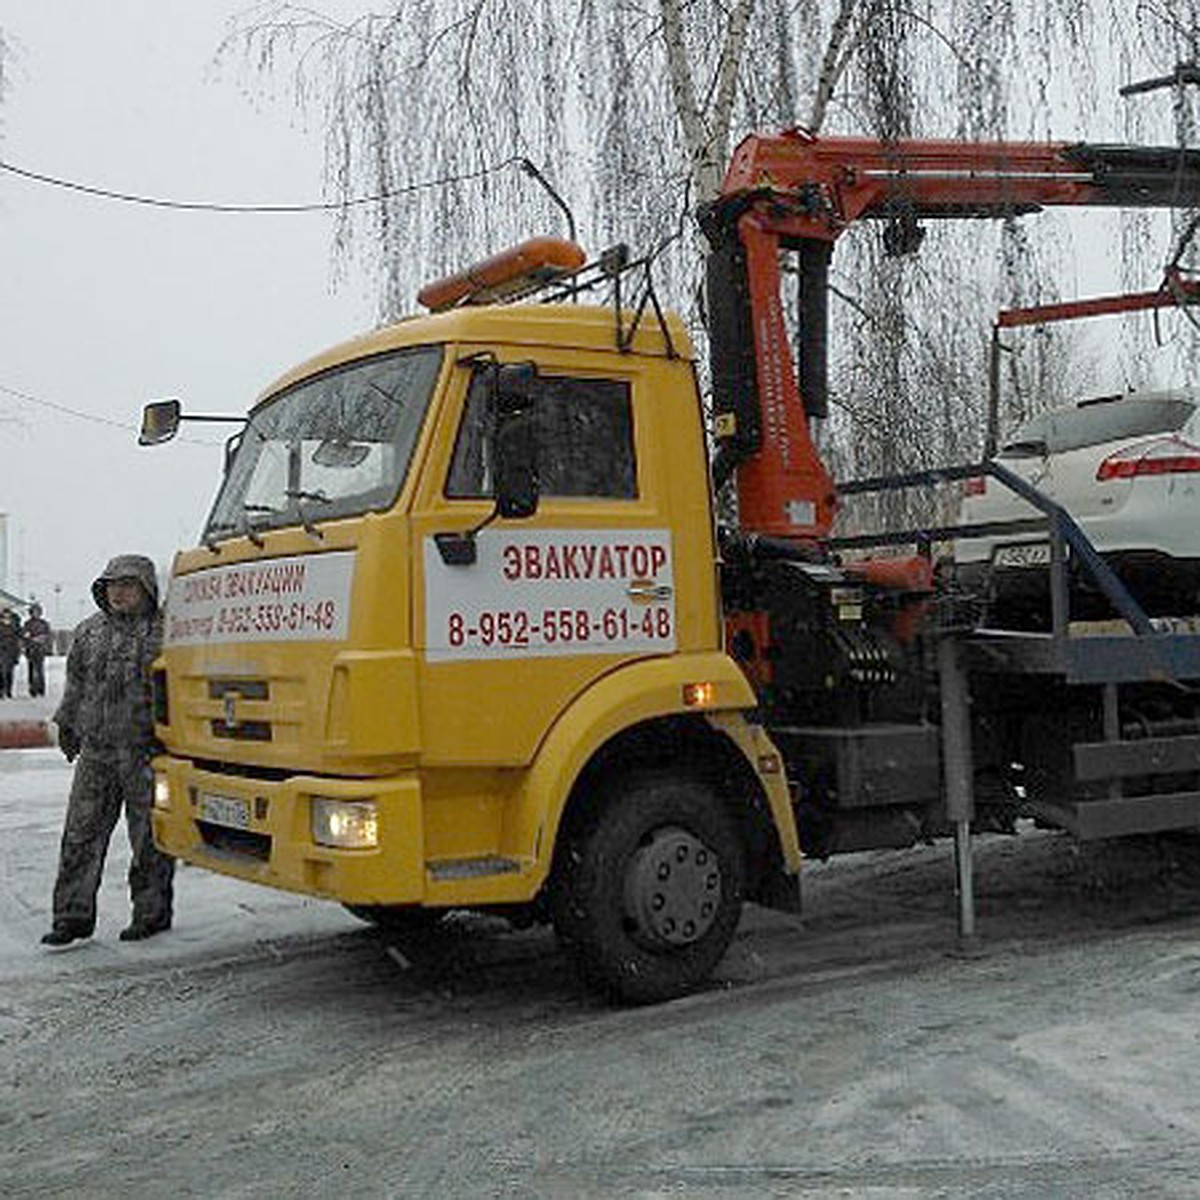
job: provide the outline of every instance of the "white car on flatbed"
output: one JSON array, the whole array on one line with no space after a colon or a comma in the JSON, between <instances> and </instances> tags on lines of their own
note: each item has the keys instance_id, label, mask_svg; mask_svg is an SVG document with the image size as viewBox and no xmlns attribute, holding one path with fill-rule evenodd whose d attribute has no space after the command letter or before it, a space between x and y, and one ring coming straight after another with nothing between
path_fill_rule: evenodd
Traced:
<instances>
[{"instance_id":1,"label":"white car on flatbed","mask_svg":"<svg viewBox=\"0 0 1200 1200\"><path fill-rule=\"evenodd\" d=\"M1041 413L1016 428L994 459L1067 510L1151 616L1190 616L1200 612L1200 394L1183 391L1160 391L1099 397ZM960 585L990 598L994 615L1045 621L1048 591L1049 535L1029 532L958 540L953 555ZM993 477L979 477L966 485L960 516L962 524L1025 519L1039 513ZM1079 619L1109 616L1108 605L1074 565L1071 574L1071 616Z\"/></svg>"}]
</instances>

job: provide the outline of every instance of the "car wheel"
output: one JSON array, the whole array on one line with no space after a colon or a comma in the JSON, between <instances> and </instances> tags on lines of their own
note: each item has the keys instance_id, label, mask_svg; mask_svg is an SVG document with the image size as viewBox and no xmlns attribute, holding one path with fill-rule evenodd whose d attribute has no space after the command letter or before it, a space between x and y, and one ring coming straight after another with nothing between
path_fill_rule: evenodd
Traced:
<instances>
[{"instance_id":1,"label":"car wheel","mask_svg":"<svg viewBox=\"0 0 1200 1200\"><path fill-rule=\"evenodd\" d=\"M706 978L727 949L739 921L743 896L744 856L740 838L729 813L707 787L693 780L650 771L613 779L598 797L594 810L566 838L560 852L552 896L555 928L591 986L627 1003L657 1003L685 993Z\"/></svg>"}]
</instances>

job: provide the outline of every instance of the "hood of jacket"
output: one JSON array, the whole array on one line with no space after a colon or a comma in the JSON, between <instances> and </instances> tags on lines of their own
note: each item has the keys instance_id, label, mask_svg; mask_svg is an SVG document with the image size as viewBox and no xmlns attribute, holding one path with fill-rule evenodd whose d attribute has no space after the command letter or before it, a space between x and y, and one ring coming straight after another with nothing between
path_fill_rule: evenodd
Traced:
<instances>
[{"instance_id":1,"label":"hood of jacket","mask_svg":"<svg viewBox=\"0 0 1200 1200\"><path fill-rule=\"evenodd\" d=\"M158 587L156 569L151 559L143 555L127 554L113 557L108 563L103 571L92 583L91 591L97 607L104 612L109 612L106 593L106 585L109 581L125 578L134 578L139 582L150 600L150 610L155 611L158 606Z\"/></svg>"}]
</instances>

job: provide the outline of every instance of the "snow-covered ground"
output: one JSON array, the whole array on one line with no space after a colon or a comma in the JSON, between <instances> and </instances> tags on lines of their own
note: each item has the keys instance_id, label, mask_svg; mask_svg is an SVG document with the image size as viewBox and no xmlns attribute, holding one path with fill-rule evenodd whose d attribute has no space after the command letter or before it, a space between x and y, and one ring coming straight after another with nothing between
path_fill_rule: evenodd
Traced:
<instances>
[{"instance_id":1,"label":"snow-covered ground","mask_svg":"<svg viewBox=\"0 0 1200 1200\"><path fill-rule=\"evenodd\" d=\"M0 750L0 991L11 979L29 977L55 979L123 961L168 961L174 958L202 956L210 950L227 955L263 939L358 927L358 922L333 905L282 894L183 866L176 875L176 924L170 935L134 945L119 943L117 935L130 918L126 878L130 852L123 819L112 838L100 896L96 937L57 954L43 950L38 938L51 926L51 899L61 830L72 770L56 748L22 750ZM61 694L64 659L49 659L46 698L29 699L21 677L16 699L0 701L0 722L51 716Z\"/></svg>"},{"instance_id":2,"label":"snow-covered ground","mask_svg":"<svg viewBox=\"0 0 1200 1200\"><path fill-rule=\"evenodd\" d=\"M69 769L54 749L0 751L0 1196L809 1197L1200 1197L1200 845L1185 838L1079 853L1065 839L1043 834L980 841L977 860L982 956L955 955L950 859L946 846L809 865L803 920L750 910L710 989L657 1009L611 1010L582 991L547 931L512 932L492 922L462 922L434 961L413 963L338 908L182 868L174 930L132 946L116 940L127 917L124 832L114 835L94 940L56 953L42 949Z\"/></svg>"}]
</instances>

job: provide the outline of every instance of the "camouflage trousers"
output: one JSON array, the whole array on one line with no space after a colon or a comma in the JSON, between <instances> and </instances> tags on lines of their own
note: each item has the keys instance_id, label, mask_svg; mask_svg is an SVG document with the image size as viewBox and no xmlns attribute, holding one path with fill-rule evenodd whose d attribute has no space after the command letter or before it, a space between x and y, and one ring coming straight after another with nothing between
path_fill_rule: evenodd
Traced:
<instances>
[{"instance_id":1,"label":"camouflage trousers","mask_svg":"<svg viewBox=\"0 0 1200 1200\"><path fill-rule=\"evenodd\" d=\"M155 924L168 923L172 914L174 859L161 853L154 845L150 817L152 802L152 772L143 754L120 752L100 755L84 749L76 764L63 833L53 901L53 923L95 928L96 900L111 834L124 807L132 855L128 876L134 921Z\"/></svg>"}]
</instances>

